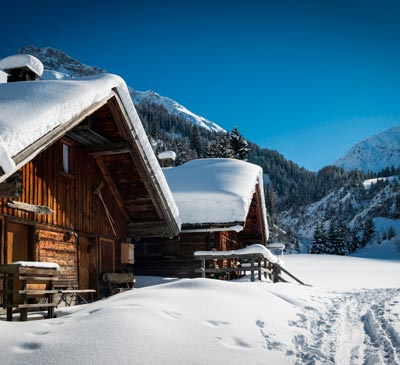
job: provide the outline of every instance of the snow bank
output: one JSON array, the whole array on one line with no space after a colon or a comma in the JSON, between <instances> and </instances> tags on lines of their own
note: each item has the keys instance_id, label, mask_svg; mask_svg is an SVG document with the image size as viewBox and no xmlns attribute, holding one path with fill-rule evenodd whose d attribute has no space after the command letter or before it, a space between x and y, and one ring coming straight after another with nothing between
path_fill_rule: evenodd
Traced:
<instances>
[{"instance_id":1,"label":"snow bank","mask_svg":"<svg viewBox=\"0 0 400 365\"><path fill-rule=\"evenodd\" d=\"M18 55L13 55L0 60L0 69L5 71L15 69L15 68L26 67L28 68L40 77L43 73L44 68L42 62L37 58L31 55L25 54L16 54Z\"/></svg>"},{"instance_id":2,"label":"snow bank","mask_svg":"<svg viewBox=\"0 0 400 365\"><path fill-rule=\"evenodd\" d=\"M237 255L256 254L260 254L266 259L272 263L276 263L283 266L283 261L276 256L271 253L266 247L260 244L254 244L244 248L236 250L224 251L197 251L193 254L196 256L205 256L203 255L214 256L223 255L228 257L230 256Z\"/></svg>"},{"instance_id":3,"label":"snow bank","mask_svg":"<svg viewBox=\"0 0 400 365\"><path fill-rule=\"evenodd\" d=\"M0 154L0 166L8 170L10 159L55 128L67 122L76 117L93 105L104 101L113 95L115 87L123 103L131 124L130 128L134 138L138 140L141 145L148 160L152 175L163 193L179 226L178 211L164 176L148 140L125 83L118 75L102 74L94 76L61 80L43 80L32 82L21 82L0 84L0 144L6 153ZM6 179L7 175L3 175L0 180Z\"/></svg>"},{"instance_id":4,"label":"snow bank","mask_svg":"<svg viewBox=\"0 0 400 365\"><path fill-rule=\"evenodd\" d=\"M55 269L59 270L60 268L58 264L49 262L43 262L25 261L17 261L12 263L12 264L19 265L24 267L28 267L43 268Z\"/></svg>"},{"instance_id":5,"label":"snow bank","mask_svg":"<svg viewBox=\"0 0 400 365\"><path fill-rule=\"evenodd\" d=\"M382 289L390 287L399 288L400 264L381 261L334 256L309 255L289 255L286 260L290 271L315 287L287 283L271 284L264 282L231 282L206 279L182 279L160 285L154 285L158 281L165 282L163 278L136 280L154 286L135 289L92 304L57 309L57 318L23 323L0 321L0 349L2 363L10 365L25 364L140 364L171 364L176 365L199 364L266 364L283 365L306 364L395 364L400 352L399 347L400 289ZM371 289L361 290L353 287Z\"/></svg>"},{"instance_id":6,"label":"snow bank","mask_svg":"<svg viewBox=\"0 0 400 365\"><path fill-rule=\"evenodd\" d=\"M266 215L262 181L263 172L261 167L250 163L238 160L222 159L205 159L193 160L177 167L163 170L179 210L181 219L183 224L224 223L244 223L246 219L257 183L261 190L263 215L266 224Z\"/></svg>"}]
</instances>

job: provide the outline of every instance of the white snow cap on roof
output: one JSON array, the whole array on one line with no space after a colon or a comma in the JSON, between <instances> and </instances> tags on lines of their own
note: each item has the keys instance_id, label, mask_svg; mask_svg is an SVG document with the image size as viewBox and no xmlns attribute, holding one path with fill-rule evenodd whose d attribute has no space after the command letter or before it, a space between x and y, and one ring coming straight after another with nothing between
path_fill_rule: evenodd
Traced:
<instances>
[{"instance_id":1,"label":"white snow cap on roof","mask_svg":"<svg viewBox=\"0 0 400 365\"><path fill-rule=\"evenodd\" d=\"M246 219L257 184L259 184L261 196L263 216L266 229L266 238L268 234L263 188L263 172L260 166L243 161L232 159L222 159L202 159L190 161L180 166L163 170L180 213L180 217L183 224L195 224L214 223L218 224L235 223L244 223Z\"/></svg>"},{"instance_id":2,"label":"white snow cap on roof","mask_svg":"<svg viewBox=\"0 0 400 365\"><path fill-rule=\"evenodd\" d=\"M158 154L158 157L160 160L169 159L175 160L176 158L176 153L173 151L165 151Z\"/></svg>"},{"instance_id":3,"label":"white snow cap on roof","mask_svg":"<svg viewBox=\"0 0 400 365\"><path fill-rule=\"evenodd\" d=\"M124 80L118 76L107 74L61 80L41 80L34 82L20 82L0 84L0 147L0 166L7 173L0 177L0 183L18 167L11 168L13 158L32 144L60 125L67 123L84 112L97 103L101 103L114 95L115 88L122 102L130 123L129 127L139 142L143 149L151 170L151 174L163 193L165 198L178 225L180 224L179 213L159 164L149 142L141 122L132 101Z\"/></svg>"},{"instance_id":4,"label":"white snow cap on roof","mask_svg":"<svg viewBox=\"0 0 400 365\"><path fill-rule=\"evenodd\" d=\"M32 71L38 76L42 76L44 68L42 62L37 58L31 55L25 54L19 54L15 55L9 56L0 61L0 69L5 70L3 71L11 70L16 68L25 67L29 68Z\"/></svg>"},{"instance_id":5,"label":"white snow cap on roof","mask_svg":"<svg viewBox=\"0 0 400 365\"><path fill-rule=\"evenodd\" d=\"M0 83L6 83L8 78L8 74L5 72L1 70L0 71Z\"/></svg>"}]
</instances>

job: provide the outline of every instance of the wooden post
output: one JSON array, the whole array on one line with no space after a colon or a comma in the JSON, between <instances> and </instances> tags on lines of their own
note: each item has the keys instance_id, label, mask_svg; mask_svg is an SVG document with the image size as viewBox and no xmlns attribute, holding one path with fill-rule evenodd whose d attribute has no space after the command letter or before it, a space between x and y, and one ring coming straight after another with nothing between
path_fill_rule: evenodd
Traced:
<instances>
[{"instance_id":1,"label":"wooden post","mask_svg":"<svg viewBox=\"0 0 400 365\"><path fill-rule=\"evenodd\" d=\"M204 278L205 278L205 266L206 268L205 263L205 258L202 258L201 261L201 270L202 268L201 277Z\"/></svg>"},{"instance_id":2,"label":"wooden post","mask_svg":"<svg viewBox=\"0 0 400 365\"><path fill-rule=\"evenodd\" d=\"M262 258L258 257L258 280L260 281L262 280L261 273L261 259Z\"/></svg>"},{"instance_id":3,"label":"wooden post","mask_svg":"<svg viewBox=\"0 0 400 365\"><path fill-rule=\"evenodd\" d=\"M250 267L251 271L251 282L254 282L255 281L254 268L254 259L255 258L251 257L251 263Z\"/></svg>"},{"instance_id":4,"label":"wooden post","mask_svg":"<svg viewBox=\"0 0 400 365\"><path fill-rule=\"evenodd\" d=\"M6 286L5 290L6 292L5 296L6 300L7 310L7 321L12 321L12 314L13 310L12 306L13 300L13 278L11 274L6 272L5 276L6 280L5 279Z\"/></svg>"},{"instance_id":5,"label":"wooden post","mask_svg":"<svg viewBox=\"0 0 400 365\"><path fill-rule=\"evenodd\" d=\"M263 262L264 260L264 262L263 266L266 271L267 269L267 259L264 258ZM265 270L264 272L264 278L267 279L268 279L268 274Z\"/></svg>"}]
</instances>

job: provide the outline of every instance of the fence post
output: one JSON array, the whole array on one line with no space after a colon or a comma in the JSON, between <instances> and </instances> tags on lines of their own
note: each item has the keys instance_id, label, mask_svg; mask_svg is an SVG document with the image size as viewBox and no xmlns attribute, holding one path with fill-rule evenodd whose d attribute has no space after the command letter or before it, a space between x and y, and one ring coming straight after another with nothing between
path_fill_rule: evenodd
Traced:
<instances>
[{"instance_id":1,"label":"fence post","mask_svg":"<svg viewBox=\"0 0 400 365\"><path fill-rule=\"evenodd\" d=\"M251 262L250 260L251 264L250 266L251 272L251 282L254 282L255 281L254 266L254 259L255 258L251 257Z\"/></svg>"},{"instance_id":2,"label":"fence post","mask_svg":"<svg viewBox=\"0 0 400 365\"><path fill-rule=\"evenodd\" d=\"M205 278L205 258L202 258L201 261L201 270L202 268L201 277L204 278Z\"/></svg>"}]
</instances>

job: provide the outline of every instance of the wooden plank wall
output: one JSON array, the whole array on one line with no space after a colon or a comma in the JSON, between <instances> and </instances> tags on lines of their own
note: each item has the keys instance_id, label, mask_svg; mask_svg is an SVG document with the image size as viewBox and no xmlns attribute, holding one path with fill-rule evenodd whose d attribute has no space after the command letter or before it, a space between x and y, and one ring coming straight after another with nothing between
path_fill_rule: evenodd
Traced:
<instances>
[{"instance_id":1,"label":"wooden plank wall","mask_svg":"<svg viewBox=\"0 0 400 365\"><path fill-rule=\"evenodd\" d=\"M60 265L60 279L64 282L76 285L78 284L77 256L76 243L76 237L66 235L65 232L52 230L51 232L46 226L40 226L36 231L36 235L37 243L36 241L37 253L42 262L53 262Z\"/></svg>"},{"instance_id":2,"label":"wooden plank wall","mask_svg":"<svg viewBox=\"0 0 400 365\"><path fill-rule=\"evenodd\" d=\"M14 200L37 205L44 205L54 210L54 214L46 215L40 215L6 207L7 199L0 199L0 217L19 221L34 224L36 241L35 260L44 262L49 261L59 263L61 268L60 280L78 284L78 269L83 271L81 277L83 281L80 285L87 285L89 281L87 269L81 265L87 265L89 259L83 249L79 254L81 268L77 267L78 254L74 235L69 241L64 241L64 234L69 231L75 232L81 237L92 237L91 241L97 244L96 237L107 237L119 242L126 240L126 222L106 183L101 191L104 201L115 222L116 237L114 234L99 197L93 193L100 183L105 182L93 158L88 156L83 147L72 142L72 174L66 174L62 172L62 144L59 140L22 168L22 197ZM116 245L116 268L120 268L119 257L119 245ZM89 255L96 255L96 250L91 250ZM4 240L2 240L2 252L4 252ZM91 261L96 262L96 258L92 257Z\"/></svg>"},{"instance_id":3,"label":"wooden plank wall","mask_svg":"<svg viewBox=\"0 0 400 365\"><path fill-rule=\"evenodd\" d=\"M23 185L22 190L22 197L16 200L31 204L47 206L54 210L54 214L46 215L40 215L9 208L6 207L7 198L1 200L0 214L8 215L35 222L78 231L86 235L99 235L107 237L115 237L99 198L93 192L103 179L93 159L87 155L82 147L74 144L73 151L73 174L66 174L62 173L62 142L57 142L48 149L43 152L22 168ZM117 240L125 240L126 234L126 223L108 187L104 185L102 192L104 200L116 223Z\"/></svg>"}]
</instances>

